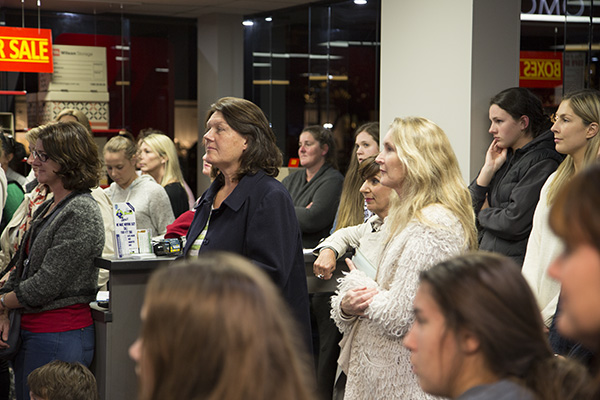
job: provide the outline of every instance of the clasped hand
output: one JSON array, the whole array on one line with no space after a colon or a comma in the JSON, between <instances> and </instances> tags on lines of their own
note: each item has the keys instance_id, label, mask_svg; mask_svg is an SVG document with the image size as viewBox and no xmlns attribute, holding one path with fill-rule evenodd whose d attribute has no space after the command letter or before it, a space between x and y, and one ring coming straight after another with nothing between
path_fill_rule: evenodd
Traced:
<instances>
[{"instance_id":1,"label":"clasped hand","mask_svg":"<svg viewBox=\"0 0 600 400\"><path fill-rule=\"evenodd\" d=\"M342 300L340 305L343 312L348 315L357 316L364 316L365 311L372 301L374 297L379 291L375 288L370 288L364 287L347 291ZM351 272L357 268L350 259L345 260Z\"/></svg>"}]
</instances>

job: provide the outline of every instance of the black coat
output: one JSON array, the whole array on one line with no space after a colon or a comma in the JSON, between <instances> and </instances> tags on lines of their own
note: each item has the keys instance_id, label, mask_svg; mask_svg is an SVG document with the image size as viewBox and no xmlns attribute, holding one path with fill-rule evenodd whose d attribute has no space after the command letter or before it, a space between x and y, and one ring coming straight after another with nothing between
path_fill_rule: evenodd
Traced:
<instances>
[{"instance_id":1,"label":"black coat","mask_svg":"<svg viewBox=\"0 0 600 400\"><path fill-rule=\"evenodd\" d=\"M279 288L301 327L301 332L309 344L311 337L308 294L300 229L289 193L279 181L260 171L257 174L244 176L233 191L223 202L220 207L212 212L208 231L199 252L214 250L233 252L246 257L267 273ZM183 253L187 255L191 246L206 225L215 196L222 185L217 178L199 200L195 210L194 218L187 234L187 241Z\"/></svg>"},{"instance_id":2,"label":"black coat","mask_svg":"<svg viewBox=\"0 0 600 400\"><path fill-rule=\"evenodd\" d=\"M527 242L532 228L533 215L538 202L541 189L547 179L557 168L564 158L554 148L554 135L551 131L547 131L516 151L508 150L507 160L494 176L488 187L482 187L476 184L476 178L469 187L471 193L479 231L479 246L481 250L494 251L510 257L521 267L526 251ZM487 195L489 207L481 210Z\"/></svg>"}]
</instances>

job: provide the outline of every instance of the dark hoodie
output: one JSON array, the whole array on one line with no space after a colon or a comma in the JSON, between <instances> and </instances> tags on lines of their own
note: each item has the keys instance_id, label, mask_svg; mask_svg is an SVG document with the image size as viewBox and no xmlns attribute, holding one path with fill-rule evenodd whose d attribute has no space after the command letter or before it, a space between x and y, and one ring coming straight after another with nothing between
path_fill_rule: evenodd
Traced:
<instances>
[{"instance_id":1,"label":"dark hoodie","mask_svg":"<svg viewBox=\"0 0 600 400\"><path fill-rule=\"evenodd\" d=\"M555 150L554 135L552 131L546 131L521 148L515 151L508 150L507 159L503 166L497 171L489 185L485 187L477 185L476 178L469 187L472 197L474 210L477 217L477 224L479 232L479 245L481 250L494 251L510 257L521 267L526 251L527 242L532 228L533 215L538 202L541 189L547 179L557 168L564 157ZM481 210L487 195L489 207Z\"/></svg>"}]
</instances>

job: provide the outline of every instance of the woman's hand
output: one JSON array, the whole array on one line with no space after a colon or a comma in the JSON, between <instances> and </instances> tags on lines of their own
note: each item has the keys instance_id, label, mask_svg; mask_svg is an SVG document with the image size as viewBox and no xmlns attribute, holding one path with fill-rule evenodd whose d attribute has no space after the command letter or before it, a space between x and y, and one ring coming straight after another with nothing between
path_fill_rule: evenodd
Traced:
<instances>
[{"instance_id":1,"label":"woman's hand","mask_svg":"<svg viewBox=\"0 0 600 400\"><path fill-rule=\"evenodd\" d=\"M327 280L331 279L336 265L336 259L335 252L329 248L325 248L320 251L318 256L313 265L313 272L318 278Z\"/></svg>"},{"instance_id":2,"label":"woman's hand","mask_svg":"<svg viewBox=\"0 0 600 400\"><path fill-rule=\"evenodd\" d=\"M8 341L10 324L8 316L6 312L2 312L1 314L0 312L0 349L8 348L10 346L6 343L7 339Z\"/></svg>"},{"instance_id":3,"label":"woman's hand","mask_svg":"<svg viewBox=\"0 0 600 400\"><path fill-rule=\"evenodd\" d=\"M378 293L376 288L365 288L348 290L343 298L341 304L341 309L344 314L351 316L363 316L366 309L372 301L374 296Z\"/></svg>"},{"instance_id":4,"label":"woman's hand","mask_svg":"<svg viewBox=\"0 0 600 400\"><path fill-rule=\"evenodd\" d=\"M374 296L379 292L376 288L368 288L364 287L364 288L349 290L344 296L340 305L343 313L350 316L363 316L366 309L372 301ZM347 257L345 260L351 272L357 269L354 263Z\"/></svg>"},{"instance_id":5,"label":"woman's hand","mask_svg":"<svg viewBox=\"0 0 600 400\"><path fill-rule=\"evenodd\" d=\"M502 166L505 162L507 157L507 149L500 148L497 143L497 139L494 139L490 145L486 153L485 163L480 172L476 182L479 186L486 187L489 185L494 175Z\"/></svg>"}]
</instances>

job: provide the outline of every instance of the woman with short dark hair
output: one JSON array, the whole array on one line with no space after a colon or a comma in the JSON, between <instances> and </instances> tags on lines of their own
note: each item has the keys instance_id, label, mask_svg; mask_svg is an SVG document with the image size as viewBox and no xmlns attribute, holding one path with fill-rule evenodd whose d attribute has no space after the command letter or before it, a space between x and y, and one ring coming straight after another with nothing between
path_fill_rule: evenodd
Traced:
<instances>
[{"instance_id":1,"label":"woman with short dark hair","mask_svg":"<svg viewBox=\"0 0 600 400\"><path fill-rule=\"evenodd\" d=\"M343 176L337 169L335 142L331 131L320 126L310 126L303 129L299 137L298 155L303 169L293 172L282 181L283 185L288 189L292 198L302 233L303 248L314 248L322 238L327 237L331 229L339 202L343 184Z\"/></svg>"},{"instance_id":2,"label":"woman with short dark hair","mask_svg":"<svg viewBox=\"0 0 600 400\"><path fill-rule=\"evenodd\" d=\"M0 332L6 340L10 328L7 315L9 309L22 309L21 334L22 344L14 360L17 400L29 399L29 390L26 379L31 371L55 359L71 362L77 361L90 366L94 351L94 330L89 303L95 299L97 289L98 271L94 264L94 258L101 256L104 243L104 227L98 203L90 196L90 189L97 185L101 168L97 147L92 137L81 124L74 122L51 124L42 127L32 153L39 183L47 185L54 196L38 208L16 256L16 266L5 285L0 290ZM0 342L0 348L5 347L6 343Z\"/></svg>"},{"instance_id":3,"label":"woman with short dark hair","mask_svg":"<svg viewBox=\"0 0 600 400\"><path fill-rule=\"evenodd\" d=\"M308 309L308 296L300 231L290 196L284 186L274 178L282 161L281 153L276 145L276 139L267 119L259 107L249 101L240 98L226 97L213 104L207 114L204 141L207 162L219 173L211 185L198 200L193 221L188 231L184 253L187 258L198 258L199 254L209 250L221 250L233 252L247 257L266 272L280 289L298 321L308 343L310 343L310 325Z\"/></svg>"}]
</instances>

